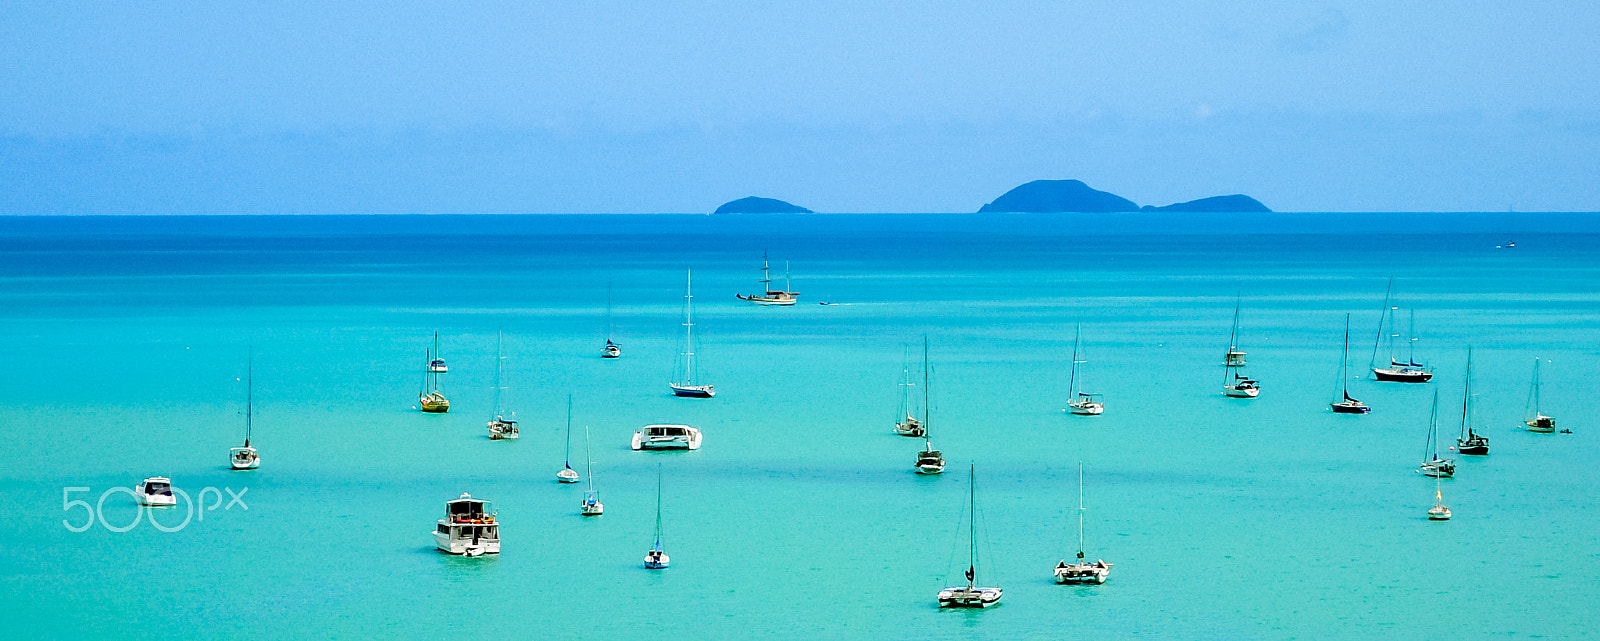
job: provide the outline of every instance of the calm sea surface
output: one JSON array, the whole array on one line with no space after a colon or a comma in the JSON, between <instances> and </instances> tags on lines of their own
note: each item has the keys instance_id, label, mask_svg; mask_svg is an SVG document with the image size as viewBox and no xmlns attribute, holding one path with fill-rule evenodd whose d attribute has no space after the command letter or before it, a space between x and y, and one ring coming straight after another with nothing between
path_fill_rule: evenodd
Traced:
<instances>
[{"instance_id":1,"label":"calm sea surface","mask_svg":"<svg viewBox=\"0 0 1600 641\"><path fill-rule=\"evenodd\" d=\"M1579 214L1280 214L1264 217L1145 215L1102 217L1023 215L146 217L0 218L0 514L0 629L6 637L396 637L981 639L1136 638L1570 638L1592 635L1600 599L1600 466L1595 465L1600 361L1600 216ZM1463 457L1442 490L1456 517L1429 523L1435 482L1418 474L1434 392L1447 446L1460 428L1467 346L1473 346L1474 425L1492 439L1489 457ZM920 441L891 434L908 350L919 375L922 336L931 343L934 442L951 462L942 477L911 473ZM494 501L503 525L503 554L470 560L435 552L430 534L446 500L465 492ZM1418 355L1438 372L1431 384L1375 383L1366 376L1389 278L1403 333L1414 309ZM967 567L963 512L970 463L977 468L980 582L1005 588L1002 605L985 611L939 611L933 596ZM719 391L711 401L671 397L687 270L693 269L700 376ZM1086 469L1086 553L1117 564L1105 586L1055 586L1050 569L1077 549L1078 462ZM1241 346L1264 391L1253 401L1219 395L1234 301L1242 300ZM561 485L569 394L573 400L572 465L582 471L586 425L604 517L578 515L584 485ZM632 431L660 421L698 425L706 443L698 452L631 452ZM780 275L787 261L803 303L792 308L755 308L733 297L756 290L764 249ZM258 471L230 472L227 449L242 440L246 351L253 345ZM520 442L490 442L496 335L505 333L507 405L524 426ZM1082 322L1085 389L1106 394L1103 417L1064 415L1074 328ZM153 474L170 477L201 506L140 512L123 488ZM449 415L413 410L433 332L439 332ZM1369 416L1332 415L1346 314L1352 315L1350 393L1375 408ZM1535 358L1543 359L1542 409L1573 434L1521 431ZM640 568L652 539L657 471L662 475L667 572ZM602 360L608 290L621 360Z\"/></svg>"}]
</instances>

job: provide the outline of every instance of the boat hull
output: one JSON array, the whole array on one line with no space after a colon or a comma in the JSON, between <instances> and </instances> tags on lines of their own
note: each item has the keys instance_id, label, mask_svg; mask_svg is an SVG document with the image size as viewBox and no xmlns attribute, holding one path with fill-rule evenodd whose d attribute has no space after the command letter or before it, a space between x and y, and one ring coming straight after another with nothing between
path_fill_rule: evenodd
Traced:
<instances>
[{"instance_id":1,"label":"boat hull","mask_svg":"<svg viewBox=\"0 0 1600 641\"><path fill-rule=\"evenodd\" d=\"M926 432L921 422L914 419L909 419L905 421L898 422L893 430L895 434L911 437L921 437L925 436Z\"/></svg>"},{"instance_id":2,"label":"boat hull","mask_svg":"<svg viewBox=\"0 0 1600 641\"><path fill-rule=\"evenodd\" d=\"M1358 414L1365 414L1370 412L1371 408L1357 402L1340 402L1330 404L1330 409L1335 413Z\"/></svg>"},{"instance_id":3,"label":"boat hull","mask_svg":"<svg viewBox=\"0 0 1600 641\"><path fill-rule=\"evenodd\" d=\"M1543 433L1552 433L1556 431L1556 427L1553 418L1541 415L1533 420L1524 421L1529 431Z\"/></svg>"},{"instance_id":4,"label":"boat hull","mask_svg":"<svg viewBox=\"0 0 1600 641\"><path fill-rule=\"evenodd\" d=\"M1063 562L1055 568L1054 576L1057 584L1104 584L1108 578L1110 569L1113 564L1107 563L1088 564L1067 564Z\"/></svg>"},{"instance_id":5,"label":"boat hull","mask_svg":"<svg viewBox=\"0 0 1600 641\"><path fill-rule=\"evenodd\" d=\"M1088 416L1099 415L1104 412L1104 406L1100 403L1084 403L1080 404L1070 403L1067 411L1075 415L1083 415Z\"/></svg>"},{"instance_id":6,"label":"boat hull","mask_svg":"<svg viewBox=\"0 0 1600 641\"><path fill-rule=\"evenodd\" d=\"M797 294L769 292L769 295L753 295L747 296L736 293L736 297L751 303L764 306L793 306L797 301Z\"/></svg>"},{"instance_id":7,"label":"boat hull","mask_svg":"<svg viewBox=\"0 0 1600 641\"><path fill-rule=\"evenodd\" d=\"M666 569L670 567L670 557L664 552L657 550L652 550L646 554L644 562L644 567L648 569Z\"/></svg>"},{"instance_id":8,"label":"boat hull","mask_svg":"<svg viewBox=\"0 0 1600 641\"><path fill-rule=\"evenodd\" d=\"M1428 512L1428 519L1434 521L1440 521L1449 520L1452 515L1451 511L1447 508L1440 507L1431 508Z\"/></svg>"},{"instance_id":9,"label":"boat hull","mask_svg":"<svg viewBox=\"0 0 1600 641\"><path fill-rule=\"evenodd\" d=\"M446 398L438 393L419 395L419 410L426 413L447 413L451 404Z\"/></svg>"},{"instance_id":10,"label":"boat hull","mask_svg":"<svg viewBox=\"0 0 1600 641\"><path fill-rule=\"evenodd\" d=\"M620 357L620 350L614 347L608 347L603 350L602 355L603 358L612 359Z\"/></svg>"},{"instance_id":11,"label":"boat hull","mask_svg":"<svg viewBox=\"0 0 1600 641\"><path fill-rule=\"evenodd\" d=\"M939 593L937 597L940 607L957 608L984 608L998 604L1002 596L1002 589L995 587L976 587L972 588L960 587L947 587Z\"/></svg>"},{"instance_id":12,"label":"boat hull","mask_svg":"<svg viewBox=\"0 0 1600 641\"><path fill-rule=\"evenodd\" d=\"M604 510L603 504L600 503L588 504L587 503L583 505L581 513L585 516L593 516L602 515Z\"/></svg>"},{"instance_id":13,"label":"boat hull","mask_svg":"<svg viewBox=\"0 0 1600 641\"><path fill-rule=\"evenodd\" d=\"M580 479L579 474L570 468L565 468L556 474L558 481L564 483L574 483L579 482Z\"/></svg>"},{"instance_id":14,"label":"boat hull","mask_svg":"<svg viewBox=\"0 0 1600 641\"><path fill-rule=\"evenodd\" d=\"M1223 391L1224 395L1235 398L1254 398L1258 396L1259 392L1259 388L1252 387L1240 389L1234 386L1224 386Z\"/></svg>"},{"instance_id":15,"label":"boat hull","mask_svg":"<svg viewBox=\"0 0 1600 641\"><path fill-rule=\"evenodd\" d=\"M232 470L246 470L258 468L260 463L260 457L254 448L246 447L231 449L230 458L230 465Z\"/></svg>"},{"instance_id":16,"label":"boat hull","mask_svg":"<svg viewBox=\"0 0 1600 641\"><path fill-rule=\"evenodd\" d=\"M670 386L675 396L690 398L711 398L715 396L714 386L710 385L698 386L700 385L685 385L671 384Z\"/></svg>"},{"instance_id":17,"label":"boat hull","mask_svg":"<svg viewBox=\"0 0 1600 641\"><path fill-rule=\"evenodd\" d=\"M1373 373L1376 379L1380 381L1414 383L1421 383L1428 382L1433 377L1433 373L1424 370L1402 369L1393 369L1373 368Z\"/></svg>"},{"instance_id":18,"label":"boat hull","mask_svg":"<svg viewBox=\"0 0 1600 641\"><path fill-rule=\"evenodd\" d=\"M500 539L479 538L476 544L470 539L453 539L447 534L435 531L431 534L433 534L437 549L455 555L462 555L475 556L481 554L497 554L501 552Z\"/></svg>"}]
</instances>

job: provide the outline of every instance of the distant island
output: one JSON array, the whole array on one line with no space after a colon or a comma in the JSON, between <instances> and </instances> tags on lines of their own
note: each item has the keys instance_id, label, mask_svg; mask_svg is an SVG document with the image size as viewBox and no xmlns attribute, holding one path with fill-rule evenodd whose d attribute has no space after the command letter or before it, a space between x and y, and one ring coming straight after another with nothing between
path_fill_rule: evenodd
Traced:
<instances>
[{"instance_id":1,"label":"distant island","mask_svg":"<svg viewBox=\"0 0 1600 641\"><path fill-rule=\"evenodd\" d=\"M1184 212L1268 212L1272 211L1255 199L1241 194L1213 197L1159 207L1151 206L1141 207L1132 201L1112 193L1096 190L1079 180L1035 180L1016 187L980 208L979 213L1004 212L1057 213Z\"/></svg>"},{"instance_id":2,"label":"distant island","mask_svg":"<svg viewBox=\"0 0 1600 641\"><path fill-rule=\"evenodd\" d=\"M815 213L811 210L792 204L782 200L750 196L731 201L720 206L713 212L717 214L744 213Z\"/></svg>"},{"instance_id":3,"label":"distant island","mask_svg":"<svg viewBox=\"0 0 1600 641\"><path fill-rule=\"evenodd\" d=\"M1240 194L1212 197L1158 207L1147 205L1140 209L1145 212L1191 212L1214 213L1263 213L1272 212L1268 207L1251 197Z\"/></svg>"}]
</instances>

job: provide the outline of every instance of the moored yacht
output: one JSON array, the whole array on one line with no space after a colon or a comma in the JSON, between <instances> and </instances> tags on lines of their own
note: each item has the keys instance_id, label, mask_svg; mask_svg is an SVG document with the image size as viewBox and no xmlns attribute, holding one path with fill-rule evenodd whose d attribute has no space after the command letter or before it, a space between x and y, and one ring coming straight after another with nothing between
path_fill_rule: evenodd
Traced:
<instances>
[{"instance_id":1,"label":"moored yacht","mask_svg":"<svg viewBox=\"0 0 1600 641\"><path fill-rule=\"evenodd\" d=\"M438 372L434 371L432 365L432 354L431 350L428 354L430 365L425 370L424 386L419 395L419 408L422 412L431 413L444 413L448 412L450 404L448 400L439 390Z\"/></svg>"},{"instance_id":2,"label":"moored yacht","mask_svg":"<svg viewBox=\"0 0 1600 641\"><path fill-rule=\"evenodd\" d=\"M632 438L631 449L635 450L654 449L681 449L696 450L700 448L702 441L701 431L688 425L670 424L656 424L646 426L635 432Z\"/></svg>"},{"instance_id":3,"label":"moored yacht","mask_svg":"<svg viewBox=\"0 0 1600 641\"><path fill-rule=\"evenodd\" d=\"M428 372L433 373L444 373L448 372L448 368L444 359L440 356L438 335L435 331L434 340L434 346L428 366Z\"/></svg>"},{"instance_id":4,"label":"moored yacht","mask_svg":"<svg viewBox=\"0 0 1600 641\"><path fill-rule=\"evenodd\" d=\"M230 448L230 467L235 470L246 470L259 468L260 458L258 451L251 444L253 421L253 347L247 361L247 402L245 428L245 437L242 447Z\"/></svg>"},{"instance_id":5,"label":"moored yacht","mask_svg":"<svg viewBox=\"0 0 1600 641\"><path fill-rule=\"evenodd\" d=\"M695 356L692 331L692 271L686 275L685 322L684 350L680 355L684 368L680 377L669 384L675 396L693 398L710 398L715 396L714 386L710 384L699 384L696 379Z\"/></svg>"},{"instance_id":6,"label":"moored yacht","mask_svg":"<svg viewBox=\"0 0 1600 641\"><path fill-rule=\"evenodd\" d=\"M1462 410L1462 416L1460 433L1458 437L1456 450L1462 455L1487 455L1489 451L1489 439L1485 436L1476 432L1472 422L1472 396L1471 389L1472 367L1472 350L1469 345L1468 350Z\"/></svg>"},{"instance_id":7,"label":"moored yacht","mask_svg":"<svg viewBox=\"0 0 1600 641\"><path fill-rule=\"evenodd\" d=\"M1424 459L1417 470L1427 476L1440 477L1452 477L1455 467L1455 459L1441 459L1438 455L1438 432L1437 428L1438 394L1436 389L1433 398L1427 444Z\"/></svg>"},{"instance_id":8,"label":"moored yacht","mask_svg":"<svg viewBox=\"0 0 1600 641\"><path fill-rule=\"evenodd\" d=\"M1524 423L1529 431L1543 433L1552 433L1556 431L1556 426L1553 418L1542 413L1540 406L1540 393L1541 389L1540 370L1540 359L1536 358L1534 371L1529 395L1528 410Z\"/></svg>"},{"instance_id":9,"label":"moored yacht","mask_svg":"<svg viewBox=\"0 0 1600 641\"><path fill-rule=\"evenodd\" d=\"M517 421L505 418L502 409L502 394L507 388L502 381L505 358L503 354L503 331L497 339L496 371L494 393L494 407L492 417L487 423L490 440L511 440L518 439L520 432L517 426Z\"/></svg>"},{"instance_id":10,"label":"moored yacht","mask_svg":"<svg viewBox=\"0 0 1600 641\"><path fill-rule=\"evenodd\" d=\"M1069 563L1065 560L1060 560L1054 570L1055 581L1059 584L1102 584L1107 581L1112 564L1099 560L1093 563L1086 562L1083 540L1083 515L1085 510L1083 500L1083 465L1080 461L1080 479L1079 532L1080 543L1076 557L1076 563Z\"/></svg>"},{"instance_id":11,"label":"moored yacht","mask_svg":"<svg viewBox=\"0 0 1600 641\"><path fill-rule=\"evenodd\" d=\"M940 607L984 608L998 603L1002 596L1002 589L998 587L977 587L976 522L978 518L977 514L974 472L969 468L969 495L970 516L968 520L969 558L969 565L964 574L967 582L965 586L947 586L938 593L937 598Z\"/></svg>"},{"instance_id":12,"label":"moored yacht","mask_svg":"<svg viewBox=\"0 0 1600 641\"><path fill-rule=\"evenodd\" d=\"M170 479L162 476L155 476L144 479L135 489L135 493L138 503L142 505L158 507L175 506L176 501Z\"/></svg>"},{"instance_id":13,"label":"moored yacht","mask_svg":"<svg viewBox=\"0 0 1600 641\"><path fill-rule=\"evenodd\" d=\"M1081 343L1081 322L1076 333L1071 368L1069 390L1072 394L1067 403L1066 411L1076 415L1101 415L1104 411L1104 404L1101 398L1101 394L1083 392L1080 387L1081 381L1078 375L1078 365L1088 362L1079 358Z\"/></svg>"},{"instance_id":14,"label":"moored yacht","mask_svg":"<svg viewBox=\"0 0 1600 641\"><path fill-rule=\"evenodd\" d=\"M586 471L589 482L589 487L582 502L581 513L586 516L603 514L604 507L598 498L598 494L594 486L594 477L592 469L592 456L590 452L590 438L589 429L586 425L585 430L586 462Z\"/></svg>"},{"instance_id":15,"label":"moored yacht","mask_svg":"<svg viewBox=\"0 0 1600 641\"><path fill-rule=\"evenodd\" d=\"M565 442L564 467L557 474L558 481L562 483L577 483L580 479L580 475L570 466L570 449L572 418L572 398L569 393L568 403L566 435Z\"/></svg>"},{"instance_id":16,"label":"moored yacht","mask_svg":"<svg viewBox=\"0 0 1600 641\"><path fill-rule=\"evenodd\" d=\"M911 397L909 388L914 385L908 368L904 368L900 385L900 401L898 414L903 417L897 420L894 433L904 436L917 437L925 436L925 423L914 416ZM928 357L928 343L925 335L924 340L924 391L926 389L929 376ZM926 407L926 398L924 398L924 407Z\"/></svg>"},{"instance_id":17,"label":"moored yacht","mask_svg":"<svg viewBox=\"0 0 1600 641\"><path fill-rule=\"evenodd\" d=\"M1341 368L1340 380L1343 397L1330 403L1330 408L1333 412L1338 413L1365 414L1371 412L1370 408L1358 400L1350 396L1348 392L1348 353L1350 321L1350 317L1347 313L1347 318Z\"/></svg>"},{"instance_id":18,"label":"moored yacht","mask_svg":"<svg viewBox=\"0 0 1600 641\"><path fill-rule=\"evenodd\" d=\"M451 554L474 556L485 554L498 554L500 550L500 539L498 531L497 513L490 511L490 501L472 498L470 494L464 492L459 498L446 502L446 517L438 520L433 536L437 548Z\"/></svg>"},{"instance_id":19,"label":"moored yacht","mask_svg":"<svg viewBox=\"0 0 1600 641\"><path fill-rule=\"evenodd\" d=\"M760 281L763 286L763 293L750 295L736 294L737 298L756 304L766 306L790 306L795 304L799 293L788 290L790 286L788 276L787 263L785 273L786 281L785 288L780 290L774 290L771 285L770 268L767 257L767 253L763 251L763 276Z\"/></svg>"}]
</instances>

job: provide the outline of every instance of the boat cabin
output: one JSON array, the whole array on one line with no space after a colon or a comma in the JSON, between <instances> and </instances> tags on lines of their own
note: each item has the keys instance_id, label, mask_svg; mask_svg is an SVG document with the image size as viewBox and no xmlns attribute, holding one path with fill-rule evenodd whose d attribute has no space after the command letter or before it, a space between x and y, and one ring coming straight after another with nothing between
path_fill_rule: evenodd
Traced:
<instances>
[{"instance_id":1,"label":"boat cabin","mask_svg":"<svg viewBox=\"0 0 1600 641\"><path fill-rule=\"evenodd\" d=\"M496 514L490 510L490 501L472 498L470 494L462 493L461 498L446 502L446 518L439 520L434 535L437 548L452 554L474 555L500 552L500 544Z\"/></svg>"}]
</instances>

